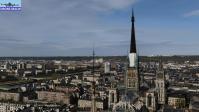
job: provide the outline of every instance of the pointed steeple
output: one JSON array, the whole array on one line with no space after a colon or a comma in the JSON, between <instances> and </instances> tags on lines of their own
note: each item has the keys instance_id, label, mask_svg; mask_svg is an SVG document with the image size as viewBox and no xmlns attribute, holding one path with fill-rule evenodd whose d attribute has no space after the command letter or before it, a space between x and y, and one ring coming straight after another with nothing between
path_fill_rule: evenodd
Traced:
<instances>
[{"instance_id":1,"label":"pointed steeple","mask_svg":"<svg viewBox=\"0 0 199 112\"><path fill-rule=\"evenodd\" d=\"M130 53L136 53L136 46L135 33L134 21L135 22L134 12L132 9L132 20L131 18L132 23L131 36L131 40Z\"/></svg>"},{"instance_id":2,"label":"pointed steeple","mask_svg":"<svg viewBox=\"0 0 199 112\"><path fill-rule=\"evenodd\" d=\"M134 13L132 9L132 16L131 21L132 21L131 36L130 50L129 57L129 67L137 67L137 54L136 51L137 53L136 48L135 31L134 22L135 21L134 17Z\"/></svg>"},{"instance_id":3,"label":"pointed steeple","mask_svg":"<svg viewBox=\"0 0 199 112\"><path fill-rule=\"evenodd\" d=\"M135 22L134 11L132 8L132 22Z\"/></svg>"}]
</instances>

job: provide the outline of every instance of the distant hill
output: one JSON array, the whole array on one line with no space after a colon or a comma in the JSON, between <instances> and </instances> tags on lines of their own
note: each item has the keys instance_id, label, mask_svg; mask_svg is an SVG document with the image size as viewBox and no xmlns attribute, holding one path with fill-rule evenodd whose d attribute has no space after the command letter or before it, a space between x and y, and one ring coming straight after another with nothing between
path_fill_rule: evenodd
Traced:
<instances>
[{"instance_id":1,"label":"distant hill","mask_svg":"<svg viewBox=\"0 0 199 112\"><path fill-rule=\"evenodd\" d=\"M199 61L199 55L191 56L180 55L176 55L174 56L139 56L139 61L145 62L154 61L159 61L161 59L163 61L174 61L178 62L191 61ZM54 57L0 57L0 60L64 60L75 61L88 60L92 60L92 56L65 56L67 57L63 56L56 56ZM96 59L103 58L105 60L112 60L112 61L116 60L127 61L127 56L97 56L95 57Z\"/></svg>"}]
</instances>

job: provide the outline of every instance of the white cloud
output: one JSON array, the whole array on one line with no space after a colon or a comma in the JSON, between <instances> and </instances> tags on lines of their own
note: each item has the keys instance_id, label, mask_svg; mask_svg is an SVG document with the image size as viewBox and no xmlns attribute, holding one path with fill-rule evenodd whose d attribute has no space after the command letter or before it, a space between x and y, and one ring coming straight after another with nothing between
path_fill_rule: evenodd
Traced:
<instances>
[{"instance_id":1,"label":"white cloud","mask_svg":"<svg viewBox=\"0 0 199 112\"><path fill-rule=\"evenodd\" d=\"M92 4L95 9L100 10L106 10L104 11L115 9L122 9L127 7L135 3L137 0L89 0L94 2L92 3L94 4Z\"/></svg>"},{"instance_id":2,"label":"white cloud","mask_svg":"<svg viewBox=\"0 0 199 112\"><path fill-rule=\"evenodd\" d=\"M199 16L199 10L196 10L189 12L185 14L184 13L184 17L197 16Z\"/></svg>"},{"instance_id":3,"label":"white cloud","mask_svg":"<svg viewBox=\"0 0 199 112\"><path fill-rule=\"evenodd\" d=\"M1 53L0 56L8 56L23 55L28 56L32 55L36 56L47 55L85 55L90 52L81 53L85 50L89 51L88 48L92 48L92 43L96 41L96 46L101 49L105 46L111 46L116 44L123 40L130 39L130 27L125 25L121 27L121 22L115 23L111 23L107 24L98 14L103 14L107 12L111 12L115 10L126 10L131 7L136 0L25 0L22 5L22 11L17 12L13 13L7 12L1 12L0 25L0 49ZM102 50L99 54L103 53L104 54L111 55L110 50ZM81 48L81 52L74 50L80 48ZM124 51L124 47L121 47L121 52ZM116 39L118 41L111 42ZM115 47L111 48L109 49L115 49ZM111 21L108 18L107 21ZM117 54L121 54L119 51Z\"/></svg>"}]
</instances>

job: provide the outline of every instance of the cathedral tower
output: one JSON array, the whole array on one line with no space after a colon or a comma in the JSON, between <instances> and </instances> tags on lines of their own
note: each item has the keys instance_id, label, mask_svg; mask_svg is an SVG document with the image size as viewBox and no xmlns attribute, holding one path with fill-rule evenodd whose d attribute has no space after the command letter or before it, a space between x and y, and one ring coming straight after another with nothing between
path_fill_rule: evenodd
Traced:
<instances>
[{"instance_id":1,"label":"cathedral tower","mask_svg":"<svg viewBox=\"0 0 199 112\"><path fill-rule=\"evenodd\" d=\"M126 81L127 85L127 91L129 91L131 93L138 93L139 91L139 83L138 68L138 59L136 47L135 31L134 24L135 21L134 14L132 11L132 22L131 37L130 51L129 56L129 65L127 73L127 79L126 77L127 83Z\"/></svg>"},{"instance_id":2,"label":"cathedral tower","mask_svg":"<svg viewBox=\"0 0 199 112\"><path fill-rule=\"evenodd\" d=\"M162 61L160 60L159 64L159 68L157 72L156 73L156 90L158 94L158 104L165 104L166 91L165 88L165 76L163 68Z\"/></svg>"}]
</instances>

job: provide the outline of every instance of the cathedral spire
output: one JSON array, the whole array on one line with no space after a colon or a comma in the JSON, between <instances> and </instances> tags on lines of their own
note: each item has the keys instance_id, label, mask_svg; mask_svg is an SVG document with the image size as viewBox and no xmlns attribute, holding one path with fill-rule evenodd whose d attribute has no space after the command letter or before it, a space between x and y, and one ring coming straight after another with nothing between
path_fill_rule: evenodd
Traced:
<instances>
[{"instance_id":1,"label":"cathedral spire","mask_svg":"<svg viewBox=\"0 0 199 112\"><path fill-rule=\"evenodd\" d=\"M132 23L131 34L131 40L130 53L136 53L136 46L135 33L134 21L135 22L134 12L132 9L132 20L131 18Z\"/></svg>"},{"instance_id":2,"label":"cathedral spire","mask_svg":"<svg viewBox=\"0 0 199 112\"><path fill-rule=\"evenodd\" d=\"M136 46L135 31L134 23L135 19L134 16L134 12L132 9L132 16L131 21L132 21L131 36L130 50L129 59L129 67L137 67L137 61Z\"/></svg>"}]
</instances>

